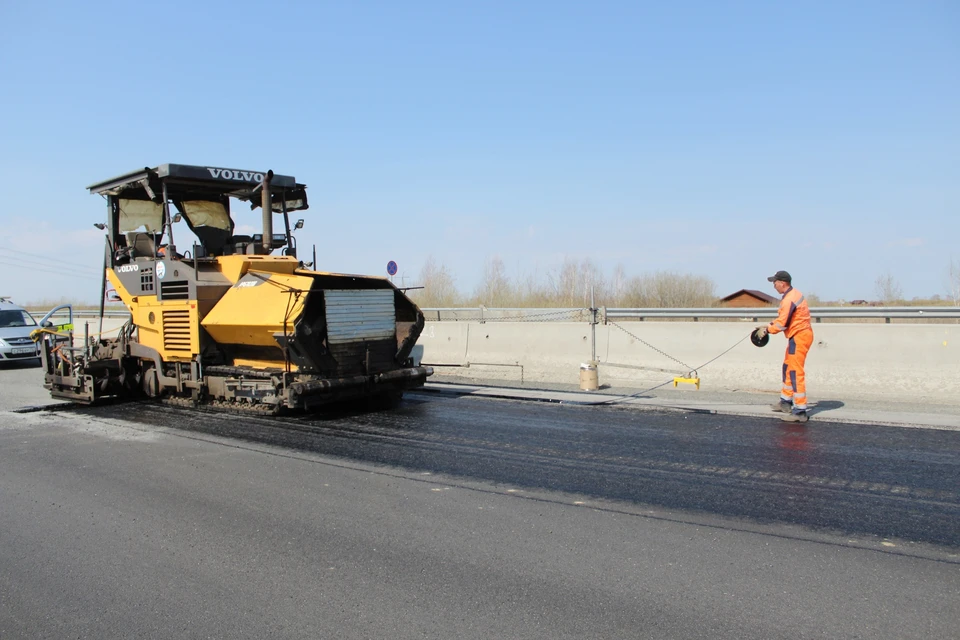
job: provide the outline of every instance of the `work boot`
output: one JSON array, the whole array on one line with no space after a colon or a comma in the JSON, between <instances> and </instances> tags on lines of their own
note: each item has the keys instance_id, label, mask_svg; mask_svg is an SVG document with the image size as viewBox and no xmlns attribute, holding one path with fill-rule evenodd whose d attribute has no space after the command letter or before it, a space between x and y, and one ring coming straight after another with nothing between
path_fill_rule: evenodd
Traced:
<instances>
[{"instance_id":1,"label":"work boot","mask_svg":"<svg viewBox=\"0 0 960 640\"><path fill-rule=\"evenodd\" d=\"M780 420L787 422L791 422L804 423L808 421L808 417L806 412L798 412L800 413L793 412L783 416Z\"/></svg>"},{"instance_id":2,"label":"work boot","mask_svg":"<svg viewBox=\"0 0 960 640\"><path fill-rule=\"evenodd\" d=\"M780 401L771 405L771 409L775 412L790 413L792 412L792 403L781 400Z\"/></svg>"}]
</instances>

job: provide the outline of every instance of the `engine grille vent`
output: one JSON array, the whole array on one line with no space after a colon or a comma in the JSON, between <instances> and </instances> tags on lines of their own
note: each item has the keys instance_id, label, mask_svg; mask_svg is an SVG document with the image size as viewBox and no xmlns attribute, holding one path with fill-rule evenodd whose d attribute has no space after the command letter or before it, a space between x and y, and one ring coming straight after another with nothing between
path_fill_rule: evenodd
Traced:
<instances>
[{"instance_id":1,"label":"engine grille vent","mask_svg":"<svg viewBox=\"0 0 960 640\"><path fill-rule=\"evenodd\" d=\"M165 310L162 312L163 326L163 339L165 351L184 351L189 353L191 350L191 327L189 310Z\"/></svg>"},{"instance_id":2,"label":"engine grille vent","mask_svg":"<svg viewBox=\"0 0 960 640\"><path fill-rule=\"evenodd\" d=\"M160 298L163 300L189 300L189 283L186 281L171 281L169 282L160 282L161 294Z\"/></svg>"}]
</instances>

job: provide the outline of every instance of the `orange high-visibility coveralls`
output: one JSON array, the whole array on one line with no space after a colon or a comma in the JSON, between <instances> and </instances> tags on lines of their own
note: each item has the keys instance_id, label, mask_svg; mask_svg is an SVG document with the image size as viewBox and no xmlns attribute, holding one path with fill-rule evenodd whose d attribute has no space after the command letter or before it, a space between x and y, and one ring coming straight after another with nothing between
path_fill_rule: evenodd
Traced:
<instances>
[{"instance_id":1,"label":"orange high-visibility coveralls","mask_svg":"<svg viewBox=\"0 0 960 640\"><path fill-rule=\"evenodd\" d=\"M770 334L783 332L788 340L783 366L781 400L793 404L794 412L805 412L807 408L804 365L807 354L813 343L814 335L811 327L809 306L801 292L792 287L784 293L780 303L778 317L768 325L767 329Z\"/></svg>"}]
</instances>

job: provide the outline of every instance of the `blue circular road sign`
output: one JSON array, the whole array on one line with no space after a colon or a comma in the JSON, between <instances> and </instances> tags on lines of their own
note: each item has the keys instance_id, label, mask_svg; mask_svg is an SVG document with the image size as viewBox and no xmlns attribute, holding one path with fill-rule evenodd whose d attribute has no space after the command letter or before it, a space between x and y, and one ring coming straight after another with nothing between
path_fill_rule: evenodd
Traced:
<instances>
[{"instance_id":1,"label":"blue circular road sign","mask_svg":"<svg viewBox=\"0 0 960 640\"><path fill-rule=\"evenodd\" d=\"M387 264L387 273L391 276L395 276L398 270L397 262L391 260Z\"/></svg>"}]
</instances>

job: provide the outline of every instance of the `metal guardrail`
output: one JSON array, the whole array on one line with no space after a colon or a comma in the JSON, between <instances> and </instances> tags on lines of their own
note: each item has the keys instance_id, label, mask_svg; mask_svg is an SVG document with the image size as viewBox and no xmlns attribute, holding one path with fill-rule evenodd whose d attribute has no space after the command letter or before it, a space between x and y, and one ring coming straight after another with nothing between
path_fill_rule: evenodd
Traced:
<instances>
[{"instance_id":1,"label":"metal guardrail","mask_svg":"<svg viewBox=\"0 0 960 640\"><path fill-rule=\"evenodd\" d=\"M553 321L574 322L589 322L592 316L590 310L586 308L503 308L468 307L464 308L421 308L427 321L509 322L549 322Z\"/></svg>"},{"instance_id":2,"label":"metal guardrail","mask_svg":"<svg viewBox=\"0 0 960 640\"><path fill-rule=\"evenodd\" d=\"M428 321L477 321L481 322L508 321L590 321L590 310L585 308L495 308L474 307L470 308L422 308ZM602 324L609 320L628 320L689 319L695 321L702 319L749 320L772 319L777 316L777 307L742 308L720 307L696 308L615 308L599 307L598 319ZM842 307L814 307L810 309L812 318L817 322L827 319L875 319L889 322L893 319L951 319L960 322L960 307L858 307L846 306Z\"/></svg>"},{"instance_id":3,"label":"metal guardrail","mask_svg":"<svg viewBox=\"0 0 960 640\"><path fill-rule=\"evenodd\" d=\"M818 322L824 319L913 319L947 318L960 320L960 307L810 307L811 318ZM710 308L688 309L627 309L609 308L604 310L603 316L610 319L634 319L638 320L664 318L691 318L695 321L701 318L756 319L777 317L777 309L773 307L761 308Z\"/></svg>"},{"instance_id":4,"label":"metal guardrail","mask_svg":"<svg viewBox=\"0 0 960 640\"><path fill-rule=\"evenodd\" d=\"M467 307L463 308L422 308L427 321L530 322L589 322L591 314L589 308L501 308ZM696 321L703 319L757 320L777 317L777 309L773 307L749 308L613 308L599 307L598 319L602 324L608 320L626 320L689 319ZM810 309L812 318L818 322L825 319L913 319L917 320L936 319L950 319L960 321L960 307L847 307L814 307ZM126 318L130 312L122 310L105 310L104 318ZM74 315L87 318L100 316L97 310L74 310ZM30 310L36 318L46 312Z\"/></svg>"}]
</instances>

